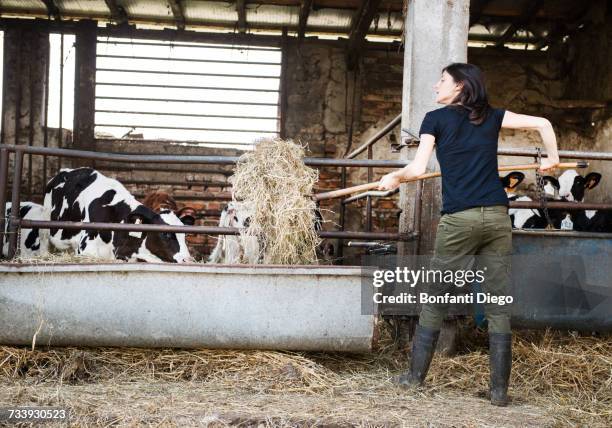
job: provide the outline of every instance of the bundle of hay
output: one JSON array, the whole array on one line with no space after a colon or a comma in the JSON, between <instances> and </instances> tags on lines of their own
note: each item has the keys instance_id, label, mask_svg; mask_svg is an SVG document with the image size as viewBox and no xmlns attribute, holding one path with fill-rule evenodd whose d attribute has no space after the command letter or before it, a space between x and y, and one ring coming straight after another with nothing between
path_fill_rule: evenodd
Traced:
<instances>
[{"instance_id":1,"label":"bundle of hay","mask_svg":"<svg viewBox=\"0 0 612 428\"><path fill-rule=\"evenodd\" d=\"M311 197L313 188L318 179L318 172L303 163L304 148L290 140L272 139L265 139L257 142L254 150L241 156L236 165L235 173L230 179L233 186L233 199L248 207L251 214L249 224L241 233L243 239L256 238L259 243L260 259L264 264L312 264L317 262L316 249L320 241L315 229L316 205Z\"/></svg>"}]
</instances>

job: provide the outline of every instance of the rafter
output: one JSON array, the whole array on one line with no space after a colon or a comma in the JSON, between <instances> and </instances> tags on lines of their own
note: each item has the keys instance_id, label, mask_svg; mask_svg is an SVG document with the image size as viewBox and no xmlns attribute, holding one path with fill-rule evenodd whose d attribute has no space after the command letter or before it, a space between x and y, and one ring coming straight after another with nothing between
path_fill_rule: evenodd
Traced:
<instances>
[{"instance_id":1,"label":"rafter","mask_svg":"<svg viewBox=\"0 0 612 428\"><path fill-rule=\"evenodd\" d=\"M496 43L497 48L502 46L511 39L518 30L525 27L533 16L536 15L541 8L545 0L530 0L526 2L522 12L520 16L513 20L513 21L508 28Z\"/></svg>"},{"instance_id":2,"label":"rafter","mask_svg":"<svg viewBox=\"0 0 612 428\"><path fill-rule=\"evenodd\" d=\"M185 18L184 14L183 7L180 0L168 0L170 6L173 14L177 29L180 30L185 30Z\"/></svg>"},{"instance_id":3,"label":"rafter","mask_svg":"<svg viewBox=\"0 0 612 428\"><path fill-rule=\"evenodd\" d=\"M554 25L548 35L542 38L535 46L536 50L540 50L554 42L561 39L566 35L570 35L578 31L581 27L589 22L589 16L594 12L595 16L598 13L593 11L596 6L596 4L589 4L587 3L578 5L567 13L570 16L576 17L571 21L560 23L559 22Z\"/></svg>"},{"instance_id":4,"label":"rafter","mask_svg":"<svg viewBox=\"0 0 612 428\"><path fill-rule=\"evenodd\" d=\"M355 65L360 52L365 42L365 38L373 20L376 15L379 6L382 0L363 0L360 7L352 17L351 28L349 33L348 50L348 60L349 68L353 68Z\"/></svg>"},{"instance_id":5,"label":"rafter","mask_svg":"<svg viewBox=\"0 0 612 428\"><path fill-rule=\"evenodd\" d=\"M128 22L128 17L126 12L123 6L119 5L116 0L104 0L109 10L111 15L111 19L119 25L124 24Z\"/></svg>"},{"instance_id":6,"label":"rafter","mask_svg":"<svg viewBox=\"0 0 612 428\"><path fill-rule=\"evenodd\" d=\"M493 0L471 0L470 5L470 21L469 23L470 27L474 25L478 24L483 15L484 10L487 6Z\"/></svg>"},{"instance_id":7,"label":"rafter","mask_svg":"<svg viewBox=\"0 0 612 428\"><path fill-rule=\"evenodd\" d=\"M54 0L43 0L44 3L47 9L47 12L49 17L53 16L56 20L60 20L60 11L57 5Z\"/></svg>"},{"instance_id":8,"label":"rafter","mask_svg":"<svg viewBox=\"0 0 612 428\"><path fill-rule=\"evenodd\" d=\"M309 15L312 8L313 0L302 0L300 8L299 16L298 31L298 39L302 39L305 35L306 27Z\"/></svg>"},{"instance_id":9,"label":"rafter","mask_svg":"<svg viewBox=\"0 0 612 428\"><path fill-rule=\"evenodd\" d=\"M238 15L237 28L240 33L245 33L247 24L246 15L246 0L236 0L236 4L235 7Z\"/></svg>"}]
</instances>

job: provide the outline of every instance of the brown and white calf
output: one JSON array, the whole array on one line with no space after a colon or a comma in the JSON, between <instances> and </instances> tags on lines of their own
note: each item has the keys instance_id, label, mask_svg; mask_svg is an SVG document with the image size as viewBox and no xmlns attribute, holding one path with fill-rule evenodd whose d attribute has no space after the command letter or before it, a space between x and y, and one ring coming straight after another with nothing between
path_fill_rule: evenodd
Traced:
<instances>
[{"instance_id":1,"label":"brown and white calf","mask_svg":"<svg viewBox=\"0 0 612 428\"><path fill-rule=\"evenodd\" d=\"M147 194L142 204L159 214L160 212L169 210L175 213L184 225L195 225L195 216L196 212L194 208L186 206L180 209L172 196L166 192L162 191L155 191Z\"/></svg>"}]
</instances>

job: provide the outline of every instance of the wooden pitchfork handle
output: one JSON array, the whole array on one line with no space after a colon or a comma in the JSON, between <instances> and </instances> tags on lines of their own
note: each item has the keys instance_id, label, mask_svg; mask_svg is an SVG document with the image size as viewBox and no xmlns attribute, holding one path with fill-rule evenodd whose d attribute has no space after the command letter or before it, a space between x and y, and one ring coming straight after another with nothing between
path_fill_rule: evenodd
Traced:
<instances>
[{"instance_id":1,"label":"wooden pitchfork handle","mask_svg":"<svg viewBox=\"0 0 612 428\"><path fill-rule=\"evenodd\" d=\"M317 201L336 198L348 195L354 193L367 191L377 189L379 182L372 182L355 186L322 193L315 194L313 198ZM499 167L499 171L532 170L538 169L541 165L537 163L530 164L507 165ZM588 162L584 161L579 161L577 162L572 162L560 163L555 167L560 169L583 168L588 167ZM401 180L402 183L428 179L441 176L441 172L430 172L413 178Z\"/></svg>"}]
</instances>

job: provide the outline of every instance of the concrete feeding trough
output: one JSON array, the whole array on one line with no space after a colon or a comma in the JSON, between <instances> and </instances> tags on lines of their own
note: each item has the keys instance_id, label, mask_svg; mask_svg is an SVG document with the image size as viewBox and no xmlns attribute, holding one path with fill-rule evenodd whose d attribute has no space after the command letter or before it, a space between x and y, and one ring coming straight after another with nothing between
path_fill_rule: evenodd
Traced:
<instances>
[{"instance_id":1,"label":"concrete feeding trough","mask_svg":"<svg viewBox=\"0 0 612 428\"><path fill-rule=\"evenodd\" d=\"M298 266L277 266L134 264L127 263L34 265L0 263L0 345L31 345L35 339L36 345L73 346L102 346L244 348L317 351L369 352L376 341L374 315L362 315L361 291L363 272L360 267ZM373 306L366 313L375 313Z\"/></svg>"}]
</instances>

